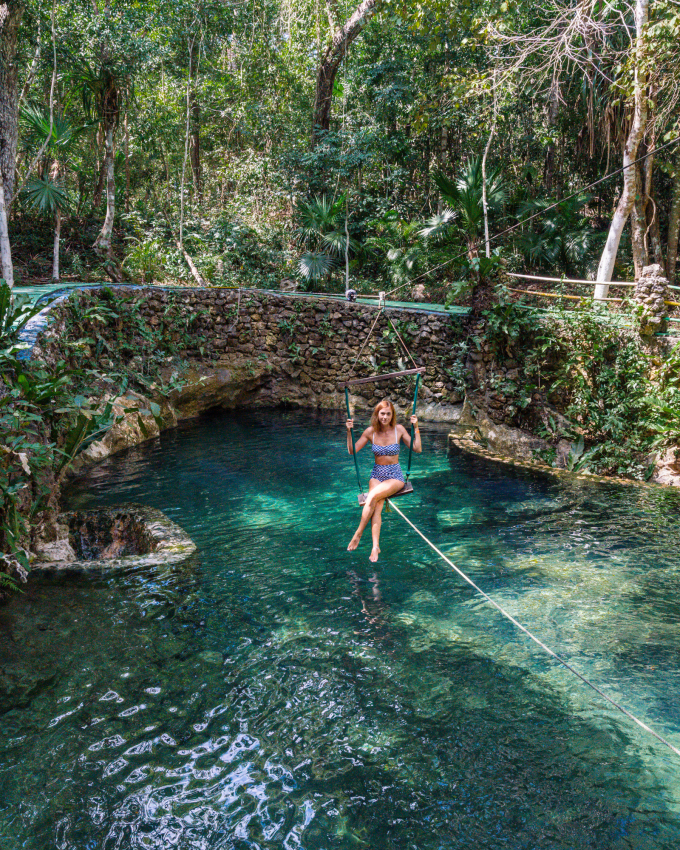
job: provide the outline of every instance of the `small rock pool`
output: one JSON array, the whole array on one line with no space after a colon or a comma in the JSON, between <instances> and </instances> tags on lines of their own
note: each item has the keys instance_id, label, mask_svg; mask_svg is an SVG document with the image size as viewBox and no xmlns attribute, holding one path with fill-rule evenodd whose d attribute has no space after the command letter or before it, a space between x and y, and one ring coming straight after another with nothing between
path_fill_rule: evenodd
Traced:
<instances>
[{"instance_id":1,"label":"small rock pool","mask_svg":"<svg viewBox=\"0 0 680 850\"><path fill-rule=\"evenodd\" d=\"M584 850L660 850L680 847L680 760L549 659L470 590L394 513L385 516L381 559L375 567L368 562L369 538L353 554L344 551L358 517L353 468L345 450L342 417L305 412L253 411L204 417L106 462L70 487L70 508L81 509L135 502L161 509L192 536L198 550L181 564L131 566L109 573L56 575L31 581L24 594L1 608L0 846L5 850L237 850L273 848L397 850ZM554 479L446 451L446 432L424 430L425 454L415 460L415 494L399 504L422 530L510 612L621 703L680 745L680 493ZM361 468L367 477L370 459L364 449Z\"/></svg>"}]
</instances>

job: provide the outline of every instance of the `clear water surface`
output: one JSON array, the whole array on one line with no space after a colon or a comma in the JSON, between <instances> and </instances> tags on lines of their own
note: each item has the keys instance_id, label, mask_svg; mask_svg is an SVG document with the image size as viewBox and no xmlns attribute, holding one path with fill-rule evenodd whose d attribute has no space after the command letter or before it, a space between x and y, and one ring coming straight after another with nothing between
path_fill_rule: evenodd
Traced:
<instances>
[{"instance_id":1,"label":"clear water surface","mask_svg":"<svg viewBox=\"0 0 680 850\"><path fill-rule=\"evenodd\" d=\"M100 506L135 501L161 508L193 536L199 552L179 567L135 567L112 575L65 575L30 582L26 594L0 609L1 650L0 845L4 850L79 850L276 848L401 850L677 848L680 844L680 760L553 663L469 589L394 513L385 517L381 562L370 566L368 537L355 554L344 551L358 516L352 465L344 450L342 418L301 412L265 411L208 416L107 461L71 487L72 506ZM462 455L447 458L445 432L424 433L425 455L417 459L416 494L399 503L419 527L514 615L616 698L680 745L680 598L678 493L553 480Z\"/></svg>"}]
</instances>

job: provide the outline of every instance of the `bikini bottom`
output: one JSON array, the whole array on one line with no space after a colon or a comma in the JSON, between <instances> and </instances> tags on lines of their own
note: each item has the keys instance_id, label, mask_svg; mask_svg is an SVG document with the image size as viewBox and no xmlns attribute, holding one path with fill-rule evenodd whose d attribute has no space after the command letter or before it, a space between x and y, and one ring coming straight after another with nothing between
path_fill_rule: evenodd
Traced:
<instances>
[{"instance_id":1,"label":"bikini bottom","mask_svg":"<svg viewBox=\"0 0 680 850\"><path fill-rule=\"evenodd\" d=\"M380 465L376 464L374 466L370 478L382 482L389 480L398 480L405 483L405 480L403 472L399 464Z\"/></svg>"}]
</instances>

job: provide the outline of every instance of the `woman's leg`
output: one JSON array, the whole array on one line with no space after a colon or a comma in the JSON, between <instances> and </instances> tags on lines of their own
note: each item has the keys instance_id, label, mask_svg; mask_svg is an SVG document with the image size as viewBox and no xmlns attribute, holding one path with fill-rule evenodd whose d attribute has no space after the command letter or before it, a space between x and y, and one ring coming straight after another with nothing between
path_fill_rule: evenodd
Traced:
<instances>
[{"instance_id":1,"label":"woman's leg","mask_svg":"<svg viewBox=\"0 0 680 850\"><path fill-rule=\"evenodd\" d=\"M369 559L372 562L377 562L380 551L379 545L382 517L381 516L385 502L384 499L376 503L375 509L371 518L372 550Z\"/></svg>"},{"instance_id":2,"label":"woman's leg","mask_svg":"<svg viewBox=\"0 0 680 850\"><path fill-rule=\"evenodd\" d=\"M358 527L348 546L349 551L356 549L358 545L364 530L374 512L377 502L385 499L401 490L403 486L403 482L397 479L390 479L383 482L379 482L375 479L369 480L369 492L362 513L361 519Z\"/></svg>"}]
</instances>

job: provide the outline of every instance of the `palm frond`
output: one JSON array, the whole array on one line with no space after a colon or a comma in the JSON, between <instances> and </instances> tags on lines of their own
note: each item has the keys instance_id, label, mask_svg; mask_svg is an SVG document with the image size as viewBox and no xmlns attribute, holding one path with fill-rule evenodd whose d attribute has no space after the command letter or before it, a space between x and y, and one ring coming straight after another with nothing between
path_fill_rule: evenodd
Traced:
<instances>
[{"instance_id":1,"label":"palm frond","mask_svg":"<svg viewBox=\"0 0 680 850\"><path fill-rule=\"evenodd\" d=\"M50 119L49 110L29 104L22 109L21 118L29 133L38 145L42 145L49 136L49 148L67 149L90 125L75 126L66 116L58 112L53 113L51 132L50 131Z\"/></svg>"},{"instance_id":2,"label":"palm frond","mask_svg":"<svg viewBox=\"0 0 680 850\"><path fill-rule=\"evenodd\" d=\"M425 222L423 227L418 232L419 238L435 241L439 241L449 234L450 226L451 222L457 217L457 213L447 207L442 213L434 215Z\"/></svg>"},{"instance_id":3,"label":"palm frond","mask_svg":"<svg viewBox=\"0 0 680 850\"><path fill-rule=\"evenodd\" d=\"M347 237L345 233L339 230L336 230L324 235L321 240L321 244L332 254L343 257L347 246ZM349 242L349 249L350 253L356 252L358 245L357 241L350 237Z\"/></svg>"},{"instance_id":4,"label":"palm frond","mask_svg":"<svg viewBox=\"0 0 680 850\"><path fill-rule=\"evenodd\" d=\"M456 182L452 181L443 174L438 172L433 175L433 179L440 192L447 202L453 206L458 202L459 196L459 187Z\"/></svg>"},{"instance_id":5,"label":"palm frond","mask_svg":"<svg viewBox=\"0 0 680 850\"><path fill-rule=\"evenodd\" d=\"M40 213L53 214L58 210L64 213L70 206L70 198L65 189L49 179L36 177L29 180L24 190L31 207Z\"/></svg>"},{"instance_id":6,"label":"palm frond","mask_svg":"<svg viewBox=\"0 0 680 850\"><path fill-rule=\"evenodd\" d=\"M321 252L307 252L300 257L298 264L300 274L307 280L318 280L328 275L332 269L335 263L334 259L328 254Z\"/></svg>"}]
</instances>

